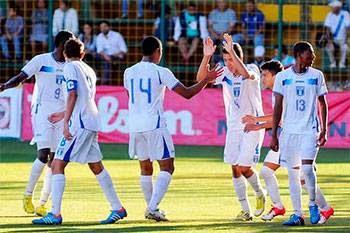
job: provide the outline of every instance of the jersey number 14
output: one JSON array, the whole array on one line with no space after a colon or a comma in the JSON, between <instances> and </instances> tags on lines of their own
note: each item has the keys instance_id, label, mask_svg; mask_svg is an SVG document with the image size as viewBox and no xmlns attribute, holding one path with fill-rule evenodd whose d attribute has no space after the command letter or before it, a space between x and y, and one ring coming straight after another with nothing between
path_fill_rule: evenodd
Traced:
<instances>
[{"instance_id":1,"label":"jersey number 14","mask_svg":"<svg viewBox=\"0 0 350 233\"><path fill-rule=\"evenodd\" d=\"M139 80L139 84L136 88L138 88L138 90L136 89L135 88L136 83L135 85L135 80L133 79L129 80L131 81L131 102L134 103L135 101L135 91L140 91L141 93L145 93L147 95L147 99L148 103L151 103L151 80L149 77L147 80L146 87L144 87L143 79L141 79Z\"/></svg>"}]
</instances>

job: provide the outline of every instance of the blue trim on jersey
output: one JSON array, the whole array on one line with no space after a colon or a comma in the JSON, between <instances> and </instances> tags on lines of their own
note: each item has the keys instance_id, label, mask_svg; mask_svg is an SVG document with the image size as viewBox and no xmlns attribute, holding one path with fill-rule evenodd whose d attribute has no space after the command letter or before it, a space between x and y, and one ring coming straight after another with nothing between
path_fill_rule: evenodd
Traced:
<instances>
[{"instance_id":1,"label":"blue trim on jersey","mask_svg":"<svg viewBox=\"0 0 350 233\"><path fill-rule=\"evenodd\" d=\"M27 76L27 80L28 79L31 77L23 70L20 71L25 74Z\"/></svg>"},{"instance_id":2,"label":"blue trim on jersey","mask_svg":"<svg viewBox=\"0 0 350 233\"><path fill-rule=\"evenodd\" d=\"M311 85L318 85L318 79L308 79L307 83Z\"/></svg>"},{"instance_id":3,"label":"blue trim on jersey","mask_svg":"<svg viewBox=\"0 0 350 233\"><path fill-rule=\"evenodd\" d=\"M222 82L226 82L228 85L232 86L233 85L232 81L225 76L224 77L222 80Z\"/></svg>"},{"instance_id":4,"label":"blue trim on jersey","mask_svg":"<svg viewBox=\"0 0 350 233\"><path fill-rule=\"evenodd\" d=\"M70 147L67 151L63 159L63 161L68 162L70 161L70 156L72 151L75 144L76 139L74 139L74 140Z\"/></svg>"},{"instance_id":5,"label":"blue trim on jersey","mask_svg":"<svg viewBox=\"0 0 350 233\"><path fill-rule=\"evenodd\" d=\"M292 84L293 80L291 79L286 79L282 81L282 86L287 85L288 85Z\"/></svg>"},{"instance_id":6,"label":"blue trim on jersey","mask_svg":"<svg viewBox=\"0 0 350 233\"><path fill-rule=\"evenodd\" d=\"M42 66L39 71L40 72L54 73L55 72L55 68L50 66Z\"/></svg>"},{"instance_id":7,"label":"blue trim on jersey","mask_svg":"<svg viewBox=\"0 0 350 233\"><path fill-rule=\"evenodd\" d=\"M39 104L36 104L35 109L35 114L39 113L38 112Z\"/></svg>"},{"instance_id":8,"label":"blue trim on jersey","mask_svg":"<svg viewBox=\"0 0 350 233\"><path fill-rule=\"evenodd\" d=\"M78 84L77 80L68 80L66 86L67 84L67 89L68 93L70 91L76 91L78 87Z\"/></svg>"},{"instance_id":9,"label":"blue trim on jersey","mask_svg":"<svg viewBox=\"0 0 350 233\"><path fill-rule=\"evenodd\" d=\"M181 84L181 82L177 82L171 89L172 90L174 90L177 86Z\"/></svg>"},{"instance_id":10,"label":"blue trim on jersey","mask_svg":"<svg viewBox=\"0 0 350 233\"><path fill-rule=\"evenodd\" d=\"M160 115L158 115L158 119L156 128L158 128L156 129L160 128Z\"/></svg>"},{"instance_id":11,"label":"blue trim on jersey","mask_svg":"<svg viewBox=\"0 0 350 233\"><path fill-rule=\"evenodd\" d=\"M164 137L163 138L163 144L164 150L162 159L165 159L170 158L170 153L167 147Z\"/></svg>"},{"instance_id":12,"label":"blue trim on jersey","mask_svg":"<svg viewBox=\"0 0 350 233\"><path fill-rule=\"evenodd\" d=\"M159 82L160 86L162 83L160 76L159 71L157 71Z\"/></svg>"},{"instance_id":13,"label":"blue trim on jersey","mask_svg":"<svg viewBox=\"0 0 350 233\"><path fill-rule=\"evenodd\" d=\"M85 128L81 117L81 113L79 113L79 115L80 127L84 129Z\"/></svg>"},{"instance_id":14,"label":"blue trim on jersey","mask_svg":"<svg viewBox=\"0 0 350 233\"><path fill-rule=\"evenodd\" d=\"M304 81L302 80L297 80L294 82L299 83L304 83Z\"/></svg>"}]
</instances>

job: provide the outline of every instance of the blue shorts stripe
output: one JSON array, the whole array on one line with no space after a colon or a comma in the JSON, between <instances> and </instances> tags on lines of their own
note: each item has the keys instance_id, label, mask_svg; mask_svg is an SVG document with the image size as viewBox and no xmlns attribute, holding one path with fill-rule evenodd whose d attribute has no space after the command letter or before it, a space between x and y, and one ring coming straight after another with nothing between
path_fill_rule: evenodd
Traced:
<instances>
[{"instance_id":1,"label":"blue shorts stripe","mask_svg":"<svg viewBox=\"0 0 350 233\"><path fill-rule=\"evenodd\" d=\"M162 159L165 159L170 158L170 152L169 151L165 140L163 136L163 144L164 150Z\"/></svg>"},{"instance_id":2,"label":"blue shorts stripe","mask_svg":"<svg viewBox=\"0 0 350 233\"><path fill-rule=\"evenodd\" d=\"M67 151L63 159L63 161L68 162L69 162L71 153L73 149L76 139L74 139L74 140L70 147Z\"/></svg>"}]
</instances>

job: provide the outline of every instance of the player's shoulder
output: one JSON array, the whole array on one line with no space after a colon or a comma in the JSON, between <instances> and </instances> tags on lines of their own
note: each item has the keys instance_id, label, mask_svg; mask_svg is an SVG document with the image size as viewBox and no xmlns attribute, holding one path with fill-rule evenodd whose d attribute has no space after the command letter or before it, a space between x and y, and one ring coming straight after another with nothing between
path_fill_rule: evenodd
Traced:
<instances>
[{"instance_id":1,"label":"player's shoulder","mask_svg":"<svg viewBox=\"0 0 350 233\"><path fill-rule=\"evenodd\" d=\"M347 16L350 16L350 13L349 12L345 10L341 10L340 14Z\"/></svg>"},{"instance_id":2,"label":"player's shoulder","mask_svg":"<svg viewBox=\"0 0 350 233\"><path fill-rule=\"evenodd\" d=\"M32 61L48 61L46 60L51 59L52 54L50 53L42 53L44 54L39 54L35 56L30 60Z\"/></svg>"},{"instance_id":3,"label":"player's shoulder","mask_svg":"<svg viewBox=\"0 0 350 233\"><path fill-rule=\"evenodd\" d=\"M253 63L248 63L250 64L246 64L247 69L250 71L252 71L258 74L260 74L260 70L258 66L257 65Z\"/></svg>"},{"instance_id":4,"label":"player's shoulder","mask_svg":"<svg viewBox=\"0 0 350 233\"><path fill-rule=\"evenodd\" d=\"M282 79L286 77L291 77L289 76L295 72L292 71L292 67L290 67L286 69L277 73L276 75L276 79Z\"/></svg>"},{"instance_id":5,"label":"player's shoulder","mask_svg":"<svg viewBox=\"0 0 350 233\"><path fill-rule=\"evenodd\" d=\"M318 69L313 67L309 67L309 72L313 75L320 77L324 76L323 75L323 72L322 71Z\"/></svg>"}]
</instances>

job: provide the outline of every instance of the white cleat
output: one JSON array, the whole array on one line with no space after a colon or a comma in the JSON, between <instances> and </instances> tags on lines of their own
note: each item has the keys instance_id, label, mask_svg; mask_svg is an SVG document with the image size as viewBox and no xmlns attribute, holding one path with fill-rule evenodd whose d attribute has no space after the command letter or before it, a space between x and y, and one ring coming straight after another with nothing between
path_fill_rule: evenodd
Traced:
<instances>
[{"instance_id":1,"label":"white cleat","mask_svg":"<svg viewBox=\"0 0 350 233\"><path fill-rule=\"evenodd\" d=\"M152 211L148 209L146 209L145 214L145 218L147 219L154 220L158 222L163 221L170 221L165 217L165 213L162 211L158 209L154 211Z\"/></svg>"}]
</instances>

